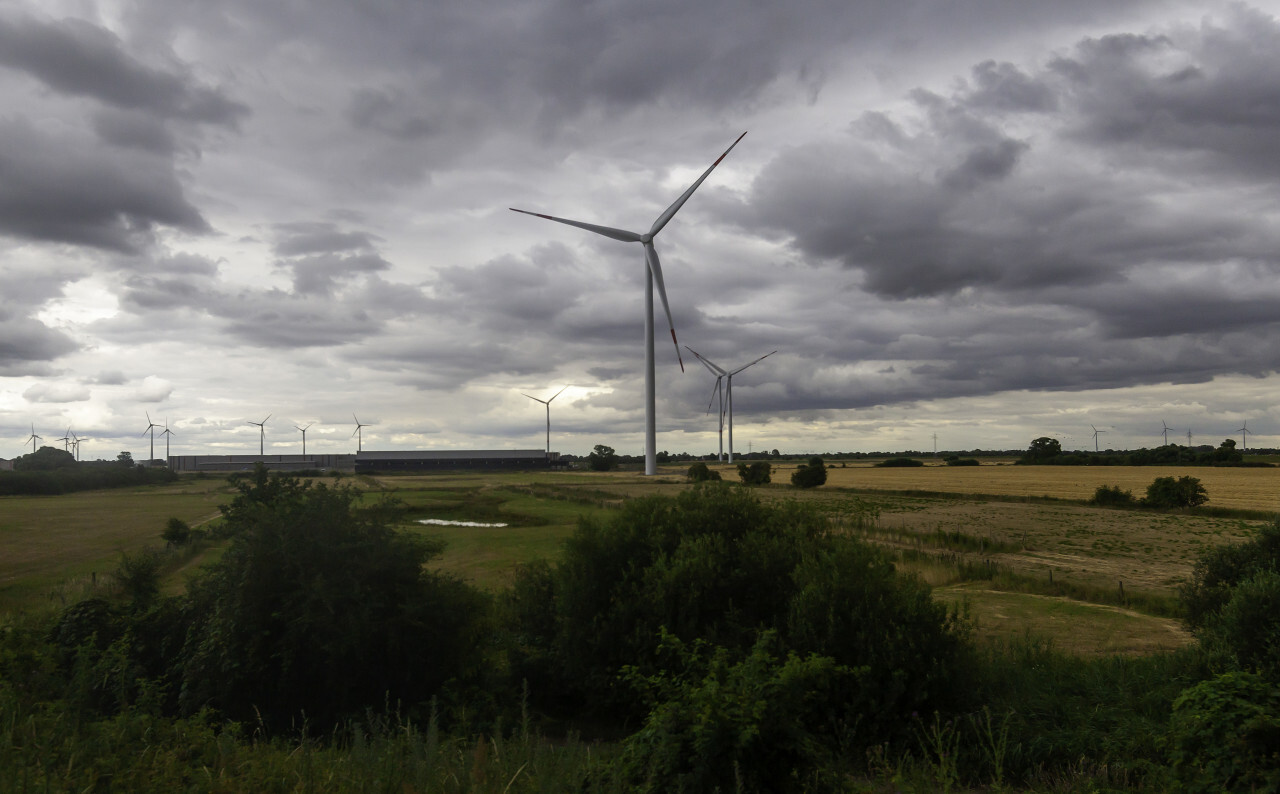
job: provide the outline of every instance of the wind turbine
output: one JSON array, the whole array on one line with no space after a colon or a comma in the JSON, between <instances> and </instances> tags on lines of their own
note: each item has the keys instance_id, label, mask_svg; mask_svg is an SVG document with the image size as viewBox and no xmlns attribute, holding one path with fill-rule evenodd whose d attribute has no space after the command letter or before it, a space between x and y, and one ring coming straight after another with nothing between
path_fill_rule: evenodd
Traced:
<instances>
[{"instance_id":1,"label":"wind turbine","mask_svg":"<svg viewBox=\"0 0 1280 794\"><path fill-rule=\"evenodd\" d=\"M1192 444L1192 432L1189 428L1187 431L1187 444L1190 448Z\"/></svg>"},{"instance_id":2,"label":"wind turbine","mask_svg":"<svg viewBox=\"0 0 1280 794\"><path fill-rule=\"evenodd\" d=\"M151 463L154 459L154 427L161 426L151 421L149 416L149 412L146 413L149 425L147 429L145 429L141 435L147 435L148 431L151 435L151 450L147 465L150 467Z\"/></svg>"},{"instance_id":3,"label":"wind turbine","mask_svg":"<svg viewBox=\"0 0 1280 794\"><path fill-rule=\"evenodd\" d=\"M165 438L166 462L167 466L170 458L169 437L173 434L167 424L167 417L162 434Z\"/></svg>"},{"instance_id":4,"label":"wind turbine","mask_svg":"<svg viewBox=\"0 0 1280 794\"><path fill-rule=\"evenodd\" d=\"M358 437L358 452L362 451L362 428L368 425L361 424L353 412L353 418L356 424L356 430L352 433L353 437Z\"/></svg>"},{"instance_id":5,"label":"wind turbine","mask_svg":"<svg viewBox=\"0 0 1280 794\"><path fill-rule=\"evenodd\" d=\"M75 450L74 455L77 462L80 460L80 456L79 451L81 442L89 439L83 439L72 433L73 440L72 441L72 445Z\"/></svg>"},{"instance_id":6,"label":"wind turbine","mask_svg":"<svg viewBox=\"0 0 1280 794\"><path fill-rule=\"evenodd\" d=\"M252 425L259 426L260 430L260 456L264 455L265 433L265 422L270 418L271 414L270 414L260 422L255 422L249 421L248 424Z\"/></svg>"},{"instance_id":7,"label":"wind turbine","mask_svg":"<svg viewBox=\"0 0 1280 794\"><path fill-rule=\"evenodd\" d=\"M719 397L718 425L719 439L719 447L717 461L721 463L724 459L724 440L725 408L723 382L727 372L696 352L691 348L686 346L712 375L717 376L712 391L712 396L707 408L708 413L712 403Z\"/></svg>"},{"instance_id":8,"label":"wind turbine","mask_svg":"<svg viewBox=\"0 0 1280 794\"><path fill-rule=\"evenodd\" d=\"M616 228L597 225L513 208L508 208L514 211L573 226L623 242L636 242L643 246L646 265L645 306L645 405L646 415L645 438L645 475L656 475L656 381L654 359L653 293L655 281L668 323L682 373L684 369L667 297L659 258L653 240L703 182L745 135L745 131L689 188L654 221L648 232L643 234Z\"/></svg>"},{"instance_id":9,"label":"wind turbine","mask_svg":"<svg viewBox=\"0 0 1280 794\"><path fill-rule=\"evenodd\" d=\"M302 433L303 445L302 454L305 455L306 453L306 439L305 434L307 429L315 423L310 423L304 427L299 427L295 424L295 429L297 429Z\"/></svg>"},{"instance_id":10,"label":"wind turbine","mask_svg":"<svg viewBox=\"0 0 1280 794\"><path fill-rule=\"evenodd\" d=\"M1163 432L1164 445L1168 446L1168 433L1171 429L1162 419L1162 434Z\"/></svg>"},{"instance_id":11,"label":"wind turbine","mask_svg":"<svg viewBox=\"0 0 1280 794\"><path fill-rule=\"evenodd\" d=\"M34 455L37 449L37 442L44 438L37 435L34 430L34 426L32 424L31 436L25 441L30 441L33 445L33 450L32 454ZM24 444L26 443L24 440Z\"/></svg>"},{"instance_id":12,"label":"wind turbine","mask_svg":"<svg viewBox=\"0 0 1280 794\"><path fill-rule=\"evenodd\" d=\"M549 409L550 403L564 391L568 387L567 385L554 395L546 400L537 398L522 392L521 394L537 402L543 403L546 407L546 423L547 445L547 450L548 456L550 451L550 430Z\"/></svg>"},{"instance_id":13,"label":"wind turbine","mask_svg":"<svg viewBox=\"0 0 1280 794\"><path fill-rule=\"evenodd\" d=\"M729 445L727 462L733 464L733 411L732 388L733 376L756 364L778 351L774 350L734 370L726 372L712 364L713 369L722 373L726 379L725 390L727 408ZM686 346L698 359L706 361L703 357Z\"/></svg>"},{"instance_id":14,"label":"wind turbine","mask_svg":"<svg viewBox=\"0 0 1280 794\"><path fill-rule=\"evenodd\" d=\"M64 442L64 451L69 451L69 447L71 439L71 432L69 426L66 433L62 438L56 439Z\"/></svg>"},{"instance_id":15,"label":"wind turbine","mask_svg":"<svg viewBox=\"0 0 1280 794\"><path fill-rule=\"evenodd\" d=\"M1242 432L1242 451L1247 449L1247 434L1252 434L1252 431L1247 429L1247 420L1245 420L1241 428L1236 432Z\"/></svg>"},{"instance_id":16,"label":"wind turbine","mask_svg":"<svg viewBox=\"0 0 1280 794\"><path fill-rule=\"evenodd\" d=\"M1098 436L1107 432L1108 431L1097 429L1095 426L1091 425L1095 442L1095 452L1099 452Z\"/></svg>"}]
</instances>

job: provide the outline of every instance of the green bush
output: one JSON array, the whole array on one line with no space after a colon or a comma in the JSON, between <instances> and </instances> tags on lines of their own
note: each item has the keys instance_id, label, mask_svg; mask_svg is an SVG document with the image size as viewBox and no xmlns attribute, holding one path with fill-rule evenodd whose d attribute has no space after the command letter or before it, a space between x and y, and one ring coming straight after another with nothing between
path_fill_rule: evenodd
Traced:
<instances>
[{"instance_id":1,"label":"green bush","mask_svg":"<svg viewBox=\"0 0 1280 794\"><path fill-rule=\"evenodd\" d=\"M1174 703L1168 742L1174 772L1182 791L1207 794L1221 792L1276 791L1280 788L1280 689L1252 673L1230 672L1188 688Z\"/></svg>"},{"instance_id":2,"label":"green bush","mask_svg":"<svg viewBox=\"0 0 1280 794\"><path fill-rule=\"evenodd\" d=\"M827 479L827 471L820 458L815 458L816 464L811 461L808 465L802 464L792 473L791 482L794 487L805 489L824 485Z\"/></svg>"},{"instance_id":3,"label":"green bush","mask_svg":"<svg viewBox=\"0 0 1280 794\"><path fill-rule=\"evenodd\" d=\"M696 483L721 480L720 473L709 468L705 462L699 461L691 465L687 472L687 476L689 480Z\"/></svg>"},{"instance_id":4,"label":"green bush","mask_svg":"<svg viewBox=\"0 0 1280 794\"><path fill-rule=\"evenodd\" d=\"M748 465L744 463L739 463L737 468L740 479L746 485L758 485L769 484L771 481L771 463L761 461L752 463Z\"/></svg>"},{"instance_id":5,"label":"green bush","mask_svg":"<svg viewBox=\"0 0 1280 794\"><path fill-rule=\"evenodd\" d=\"M875 464L875 467L885 467L889 468L896 467L921 467L925 465L923 461L917 459L902 457L885 460Z\"/></svg>"},{"instance_id":6,"label":"green bush","mask_svg":"<svg viewBox=\"0 0 1280 794\"><path fill-rule=\"evenodd\" d=\"M1205 633L1210 641L1215 641L1232 656L1240 669L1255 671L1272 682L1280 683L1280 573L1273 569L1258 572L1235 587L1229 600Z\"/></svg>"},{"instance_id":7,"label":"green bush","mask_svg":"<svg viewBox=\"0 0 1280 794\"><path fill-rule=\"evenodd\" d=\"M1131 491L1124 490L1117 486L1110 486L1102 485L1097 487L1093 496L1089 501L1089 504L1108 507L1123 507L1136 505L1136 501Z\"/></svg>"},{"instance_id":8,"label":"green bush","mask_svg":"<svg viewBox=\"0 0 1280 794\"><path fill-rule=\"evenodd\" d=\"M981 464L976 458L961 458L957 456L950 456L945 459L946 465L951 466L977 466Z\"/></svg>"},{"instance_id":9,"label":"green bush","mask_svg":"<svg viewBox=\"0 0 1280 794\"><path fill-rule=\"evenodd\" d=\"M1280 570L1280 519L1260 529L1256 538L1246 543L1213 547L1202 553L1196 563L1190 580L1180 588L1180 597L1184 608L1185 618L1191 628L1200 629L1212 621L1230 600L1234 589L1238 584L1265 570Z\"/></svg>"},{"instance_id":10,"label":"green bush","mask_svg":"<svg viewBox=\"0 0 1280 794\"><path fill-rule=\"evenodd\" d=\"M1163 509L1187 508L1201 505L1208 500L1207 494L1199 479L1191 476L1184 476L1176 479L1172 477L1158 477L1147 487L1147 494L1143 501L1145 505Z\"/></svg>"},{"instance_id":11,"label":"green bush","mask_svg":"<svg viewBox=\"0 0 1280 794\"><path fill-rule=\"evenodd\" d=\"M176 517L171 517L168 521L165 528L161 533L161 537L168 545L180 546L186 544L191 538L192 530L188 523Z\"/></svg>"}]
</instances>

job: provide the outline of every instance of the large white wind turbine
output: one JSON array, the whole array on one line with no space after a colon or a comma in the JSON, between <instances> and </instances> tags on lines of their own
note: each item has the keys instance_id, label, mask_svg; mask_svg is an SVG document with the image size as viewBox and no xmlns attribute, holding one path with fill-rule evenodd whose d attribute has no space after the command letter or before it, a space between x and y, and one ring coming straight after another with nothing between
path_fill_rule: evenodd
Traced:
<instances>
[{"instance_id":1,"label":"large white wind turbine","mask_svg":"<svg viewBox=\"0 0 1280 794\"><path fill-rule=\"evenodd\" d=\"M1095 442L1095 452L1099 452L1098 436L1107 432L1108 431L1097 429L1095 426L1091 425Z\"/></svg>"},{"instance_id":2,"label":"large white wind turbine","mask_svg":"<svg viewBox=\"0 0 1280 794\"><path fill-rule=\"evenodd\" d=\"M264 456L265 434L265 422L270 419L271 414L270 414L260 422L255 422L249 421L248 424L258 426L260 429L260 456Z\"/></svg>"},{"instance_id":3,"label":"large white wind turbine","mask_svg":"<svg viewBox=\"0 0 1280 794\"><path fill-rule=\"evenodd\" d=\"M546 431L547 445L546 450L549 455L550 449L550 430L549 409L550 403L564 391L568 386L566 385L553 396L545 400L537 398L522 392L521 394L537 402L543 403L546 407Z\"/></svg>"},{"instance_id":4,"label":"large white wind turbine","mask_svg":"<svg viewBox=\"0 0 1280 794\"><path fill-rule=\"evenodd\" d=\"M146 435L150 432L151 439L150 456L148 460L147 466L150 467L154 458L154 428L161 426L151 421L149 416L149 412L145 412L149 423L147 430L146 428L141 435Z\"/></svg>"},{"instance_id":5,"label":"large white wind turbine","mask_svg":"<svg viewBox=\"0 0 1280 794\"><path fill-rule=\"evenodd\" d=\"M1169 427L1162 419L1162 430L1164 445L1168 446L1168 432L1174 428Z\"/></svg>"},{"instance_id":6,"label":"large white wind turbine","mask_svg":"<svg viewBox=\"0 0 1280 794\"><path fill-rule=\"evenodd\" d=\"M727 372L686 345L686 349L690 350L709 372L716 377L711 399L708 404L707 413L712 405L719 397L718 416L718 430L719 444L717 458L718 462L724 462L724 441L725 405L723 385Z\"/></svg>"},{"instance_id":7,"label":"large white wind turbine","mask_svg":"<svg viewBox=\"0 0 1280 794\"><path fill-rule=\"evenodd\" d=\"M170 436L174 435L167 423L167 416L162 435L165 437L166 465L169 465L170 455Z\"/></svg>"},{"instance_id":8,"label":"large white wind turbine","mask_svg":"<svg viewBox=\"0 0 1280 794\"><path fill-rule=\"evenodd\" d=\"M37 435L34 430L34 426L32 424L31 434L26 441L30 441L33 445L33 454L35 454L37 447L37 442L44 438ZM26 443L24 440L24 444Z\"/></svg>"},{"instance_id":9,"label":"large white wind turbine","mask_svg":"<svg viewBox=\"0 0 1280 794\"><path fill-rule=\"evenodd\" d=\"M314 422L302 427L295 425L295 429L299 430L302 434L302 454L305 455L306 453L306 432L308 428L314 424Z\"/></svg>"},{"instance_id":10,"label":"large white wind turbine","mask_svg":"<svg viewBox=\"0 0 1280 794\"><path fill-rule=\"evenodd\" d=\"M1242 451L1247 450L1247 435L1254 432L1247 429L1247 420L1245 420L1241 428L1237 432L1242 432Z\"/></svg>"},{"instance_id":11,"label":"large white wind turbine","mask_svg":"<svg viewBox=\"0 0 1280 794\"><path fill-rule=\"evenodd\" d=\"M732 371L726 371L706 361L706 359L686 346L696 357L710 365L713 371L722 373L725 378L725 396L728 431L728 463L733 464L733 408L732 389L733 377L748 368L777 352L776 350L762 356Z\"/></svg>"},{"instance_id":12,"label":"large white wind turbine","mask_svg":"<svg viewBox=\"0 0 1280 794\"><path fill-rule=\"evenodd\" d=\"M654 360L653 293L655 283L665 312L682 371L683 367L667 297L659 258L653 243L654 238L674 216L694 192L746 134L745 131L686 191L655 220L647 233L641 233L577 221L514 208L509 208L514 211L573 226L623 242L637 242L643 246L646 265L645 311L645 396L646 416L645 439L645 475L656 475L656 388Z\"/></svg>"},{"instance_id":13,"label":"large white wind turbine","mask_svg":"<svg viewBox=\"0 0 1280 794\"><path fill-rule=\"evenodd\" d=\"M358 452L362 451L362 428L368 425L361 424L353 412L353 419L355 419L356 429L353 433L353 437L358 437Z\"/></svg>"}]
</instances>

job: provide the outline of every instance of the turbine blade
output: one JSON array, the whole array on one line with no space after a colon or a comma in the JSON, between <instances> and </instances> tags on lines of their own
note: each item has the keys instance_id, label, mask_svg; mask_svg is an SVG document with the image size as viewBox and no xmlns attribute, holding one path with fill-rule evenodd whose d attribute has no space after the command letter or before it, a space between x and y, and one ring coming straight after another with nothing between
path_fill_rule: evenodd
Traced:
<instances>
[{"instance_id":1,"label":"turbine blade","mask_svg":"<svg viewBox=\"0 0 1280 794\"><path fill-rule=\"evenodd\" d=\"M540 403L544 403L548 402L540 399L524 393L521 393L522 395L527 397Z\"/></svg>"},{"instance_id":2,"label":"turbine blade","mask_svg":"<svg viewBox=\"0 0 1280 794\"><path fill-rule=\"evenodd\" d=\"M761 361L777 352L777 349L739 368L728 374L731 375L735 375Z\"/></svg>"},{"instance_id":3,"label":"turbine blade","mask_svg":"<svg viewBox=\"0 0 1280 794\"><path fill-rule=\"evenodd\" d=\"M662 213L654 223L649 232L650 236L656 235L674 216L694 192L746 134L744 131L730 146L677 200Z\"/></svg>"},{"instance_id":4,"label":"turbine blade","mask_svg":"<svg viewBox=\"0 0 1280 794\"><path fill-rule=\"evenodd\" d=\"M663 280L660 262L655 248L651 242L645 242L644 247L647 264L652 275L668 321L670 331L682 373L684 370L683 361L679 351L679 346L676 335Z\"/></svg>"},{"instance_id":5,"label":"turbine blade","mask_svg":"<svg viewBox=\"0 0 1280 794\"><path fill-rule=\"evenodd\" d=\"M710 361L710 360L698 353L690 347L686 345L685 348L691 352L712 374L722 376L726 374L724 370Z\"/></svg>"},{"instance_id":6,"label":"turbine blade","mask_svg":"<svg viewBox=\"0 0 1280 794\"><path fill-rule=\"evenodd\" d=\"M565 390L569 387L566 385L559 391L545 402L548 404L561 394Z\"/></svg>"},{"instance_id":7,"label":"turbine blade","mask_svg":"<svg viewBox=\"0 0 1280 794\"><path fill-rule=\"evenodd\" d=\"M625 242L641 242L641 235L625 230L577 221L514 208L508 208L513 211L576 227L617 240Z\"/></svg>"}]
</instances>

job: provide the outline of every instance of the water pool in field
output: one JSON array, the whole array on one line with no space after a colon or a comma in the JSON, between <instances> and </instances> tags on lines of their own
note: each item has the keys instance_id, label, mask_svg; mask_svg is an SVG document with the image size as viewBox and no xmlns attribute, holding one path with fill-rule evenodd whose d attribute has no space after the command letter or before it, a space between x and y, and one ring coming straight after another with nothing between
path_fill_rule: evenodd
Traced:
<instances>
[{"instance_id":1,"label":"water pool in field","mask_svg":"<svg viewBox=\"0 0 1280 794\"><path fill-rule=\"evenodd\" d=\"M447 526L478 527L508 527L507 523L489 523L435 519L421 519L417 522L428 525Z\"/></svg>"}]
</instances>

